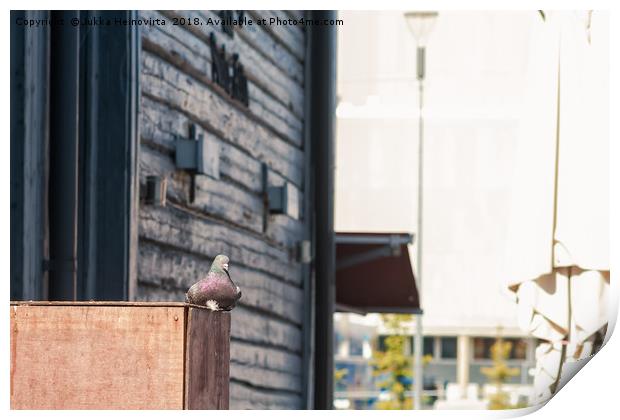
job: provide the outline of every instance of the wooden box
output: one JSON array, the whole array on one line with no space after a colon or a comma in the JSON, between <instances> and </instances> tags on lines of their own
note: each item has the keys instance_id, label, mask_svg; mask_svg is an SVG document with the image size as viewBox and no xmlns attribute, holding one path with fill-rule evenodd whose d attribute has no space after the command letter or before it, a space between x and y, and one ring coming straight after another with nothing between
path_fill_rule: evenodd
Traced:
<instances>
[{"instance_id":1,"label":"wooden box","mask_svg":"<svg viewBox=\"0 0 620 420\"><path fill-rule=\"evenodd\" d=\"M10 404L12 409L228 409L230 343L230 312L213 312L206 309L183 303L83 302L12 302L10 306L10 358Z\"/></svg>"}]
</instances>

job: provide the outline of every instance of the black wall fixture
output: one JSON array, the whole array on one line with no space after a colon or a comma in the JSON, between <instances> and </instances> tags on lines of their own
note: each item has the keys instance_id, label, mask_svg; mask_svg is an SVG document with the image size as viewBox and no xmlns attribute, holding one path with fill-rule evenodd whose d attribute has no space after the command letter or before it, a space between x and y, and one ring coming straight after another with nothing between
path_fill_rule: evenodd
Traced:
<instances>
[{"instance_id":1,"label":"black wall fixture","mask_svg":"<svg viewBox=\"0 0 620 420\"><path fill-rule=\"evenodd\" d=\"M146 177L146 182L144 196L144 204L153 206L162 207L166 207L167 178L154 175L150 175Z\"/></svg>"},{"instance_id":2,"label":"black wall fixture","mask_svg":"<svg viewBox=\"0 0 620 420\"><path fill-rule=\"evenodd\" d=\"M231 77L229 67L226 56L226 50L223 44L218 49L216 38L213 32L209 36L212 65L211 66L211 76L213 81L221 87L229 94L231 93Z\"/></svg>"},{"instance_id":3,"label":"black wall fixture","mask_svg":"<svg viewBox=\"0 0 620 420\"><path fill-rule=\"evenodd\" d=\"M247 79L245 75L243 65L239 62L239 58L238 54L233 54L232 59L232 88L231 96L239 101L245 105L246 107L249 106L249 100L247 83Z\"/></svg>"},{"instance_id":4,"label":"black wall fixture","mask_svg":"<svg viewBox=\"0 0 620 420\"><path fill-rule=\"evenodd\" d=\"M209 42L212 62L211 65L211 76L213 81L225 90L227 94L247 107L249 106L248 83L242 63L238 54L233 54L229 57L223 44L218 48L215 34L211 33L209 37Z\"/></svg>"},{"instance_id":5,"label":"black wall fixture","mask_svg":"<svg viewBox=\"0 0 620 420\"><path fill-rule=\"evenodd\" d=\"M178 169L187 170L191 175L189 200L192 204L195 199L195 194L196 190L195 179L196 175L207 175L219 180L219 148L217 144L206 139L203 134L198 134L196 124L189 124L189 138L183 138L177 137L175 143L175 164Z\"/></svg>"},{"instance_id":6,"label":"black wall fixture","mask_svg":"<svg viewBox=\"0 0 620 420\"><path fill-rule=\"evenodd\" d=\"M300 205L300 199L298 191L291 183L284 181L277 185L269 185L269 172L268 165L263 163L261 167L263 191L264 210L263 231L266 231L268 218L269 215L285 215L294 219L299 219L301 210Z\"/></svg>"}]
</instances>

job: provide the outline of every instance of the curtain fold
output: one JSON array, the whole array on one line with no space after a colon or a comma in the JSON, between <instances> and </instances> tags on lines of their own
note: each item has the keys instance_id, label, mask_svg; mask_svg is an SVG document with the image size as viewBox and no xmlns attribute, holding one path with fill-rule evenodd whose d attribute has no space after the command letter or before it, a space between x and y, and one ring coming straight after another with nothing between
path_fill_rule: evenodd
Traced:
<instances>
[{"instance_id":1,"label":"curtain fold","mask_svg":"<svg viewBox=\"0 0 620 420\"><path fill-rule=\"evenodd\" d=\"M519 325L525 331L540 339L536 352L536 366L534 370L534 404L546 402L574 370L564 369L564 365L593 355L601 346L609 318L608 308L610 276L609 259L609 165L608 161L609 131L608 89L609 85L608 50L608 17L604 12L547 12L547 19L534 24L530 57L527 76L528 88L524 93L517 159L513 180L509 234L506 253L505 276L507 286L517 300Z\"/></svg>"}]
</instances>

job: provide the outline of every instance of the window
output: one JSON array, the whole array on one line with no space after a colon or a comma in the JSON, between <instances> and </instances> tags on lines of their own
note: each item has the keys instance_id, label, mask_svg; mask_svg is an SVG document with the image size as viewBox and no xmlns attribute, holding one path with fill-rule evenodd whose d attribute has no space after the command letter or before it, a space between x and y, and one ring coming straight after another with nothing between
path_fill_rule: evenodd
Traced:
<instances>
[{"instance_id":1,"label":"window","mask_svg":"<svg viewBox=\"0 0 620 420\"><path fill-rule=\"evenodd\" d=\"M435 358L434 351L434 341L435 337L423 337L423 356L429 355ZM409 336L406 342L405 347L405 353L411 355L414 353L410 350L414 348L415 337ZM383 335L378 337L377 348L380 351L386 351L385 340L387 336Z\"/></svg>"},{"instance_id":2,"label":"window","mask_svg":"<svg viewBox=\"0 0 620 420\"><path fill-rule=\"evenodd\" d=\"M349 340L349 356L362 356L363 354L363 341L356 337L351 337Z\"/></svg>"},{"instance_id":3,"label":"window","mask_svg":"<svg viewBox=\"0 0 620 420\"><path fill-rule=\"evenodd\" d=\"M429 355L434 357L434 337L424 337L423 342L423 354L424 356Z\"/></svg>"},{"instance_id":4,"label":"window","mask_svg":"<svg viewBox=\"0 0 620 420\"><path fill-rule=\"evenodd\" d=\"M527 357L527 344L526 340L522 339L509 339L512 343L511 353L510 358L512 359L525 360Z\"/></svg>"},{"instance_id":5,"label":"window","mask_svg":"<svg viewBox=\"0 0 620 420\"><path fill-rule=\"evenodd\" d=\"M492 354L491 352L491 348L496 341L496 338L482 337L474 337L473 346L474 359L491 359ZM527 357L527 342L525 339L517 338L503 338L504 342L508 342L511 344L511 348L509 356L509 359L516 360L525 360Z\"/></svg>"},{"instance_id":6,"label":"window","mask_svg":"<svg viewBox=\"0 0 620 420\"><path fill-rule=\"evenodd\" d=\"M441 337L441 359L456 359L457 355L457 337Z\"/></svg>"},{"instance_id":7,"label":"window","mask_svg":"<svg viewBox=\"0 0 620 420\"><path fill-rule=\"evenodd\" d=\"M491 359L491 354L490 347L495 343L495 338L477 337L473 339L473 349L474 359Z\"/></svg>"},{"instance_id":8,"label":"window","mask_svg":"<svg viewBox=\"0 0 620 420\"><path fill-rule=\"evenodd\" d=\"M430 355L430 356L435 357L434 350L434 341L435 337L424 337L423 340L423 356ZM412 336L410 339L410 347L411 349L415 350L415 337Z\"/></svg>"}]
</instances>

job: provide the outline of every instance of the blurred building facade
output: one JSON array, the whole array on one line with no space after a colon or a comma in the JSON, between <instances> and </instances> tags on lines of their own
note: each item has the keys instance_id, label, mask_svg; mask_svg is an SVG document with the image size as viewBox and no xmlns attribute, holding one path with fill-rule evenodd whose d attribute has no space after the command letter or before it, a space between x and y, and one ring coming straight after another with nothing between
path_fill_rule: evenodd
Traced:
<instances>
[{"instance_id":1,"label":"blurred building facade","mask_svg":"<svg viewBox=\"0 0 620 420\"><path fill-rule=\"evenodd\" d=\"M510 336L496 330L492 336L491 328L465 334L456 326L452 334L433 335L425 334L423 341L423 354L425 358L423 395L422 402L424 408L474 408L485 409L491 396L497 390L480 369L493 366L491 348L500 334L503 340L511 343L511 350L505 364L510 368L517 369L518 374L507 379L503 390L507 392L512 405L530 403L532 388L531 370L535 365L534 351L538 340L532 337L525 337L521 334ZM383 342L389 334L378 314L365 315L337 313L335 317L335 371L343 376L335 383L335 409L374 409L378 401L391 398L389 392L379 385L380 379L373 374L372 363L375 357L374 352L384 350ZM413 358L413 336L409 336L405 351L407 355ZM413 332L414 324L408 327Z\"/></svg>"},{"instance_id":2,"label":"blurred building facade","mask_svg":"<svg viewBox=\"0 0 620 420\"><path fill-rule=\"evenodd\" d=\"M545 23L536 12L441 12L427 44L424 120L425 128L423 238L423 274L421 290L421 306L423 310L424 352L434 358L424 369L425 393L432 394L435 383L439 384L439 398L467 398L471 384L479 384L476 398L482 398L485 379L479 369L490 364L489 349L500 327L503 336L513 342L510 365L519 368L520 374L510 382L527 385L512 394L526 394L532 379L528 372L534 364L535 339L526 335L517 325L517 306L502 284L510 207L514 154L518 143L522 108L526 105L522 93L525 84L530 43L536 42L532 28ZM336 229L340 232L416 232L417 207L418 89L416 78L416 45L401 12L352 12L340 13L346 24L339 33L339 53L336 202ZM359 322L355 315L342 315L339 326ZM380 336L381 322L374 323L374 342ZM416 242L409 251L414 263Z\"/></svg>"}]
</instances>

